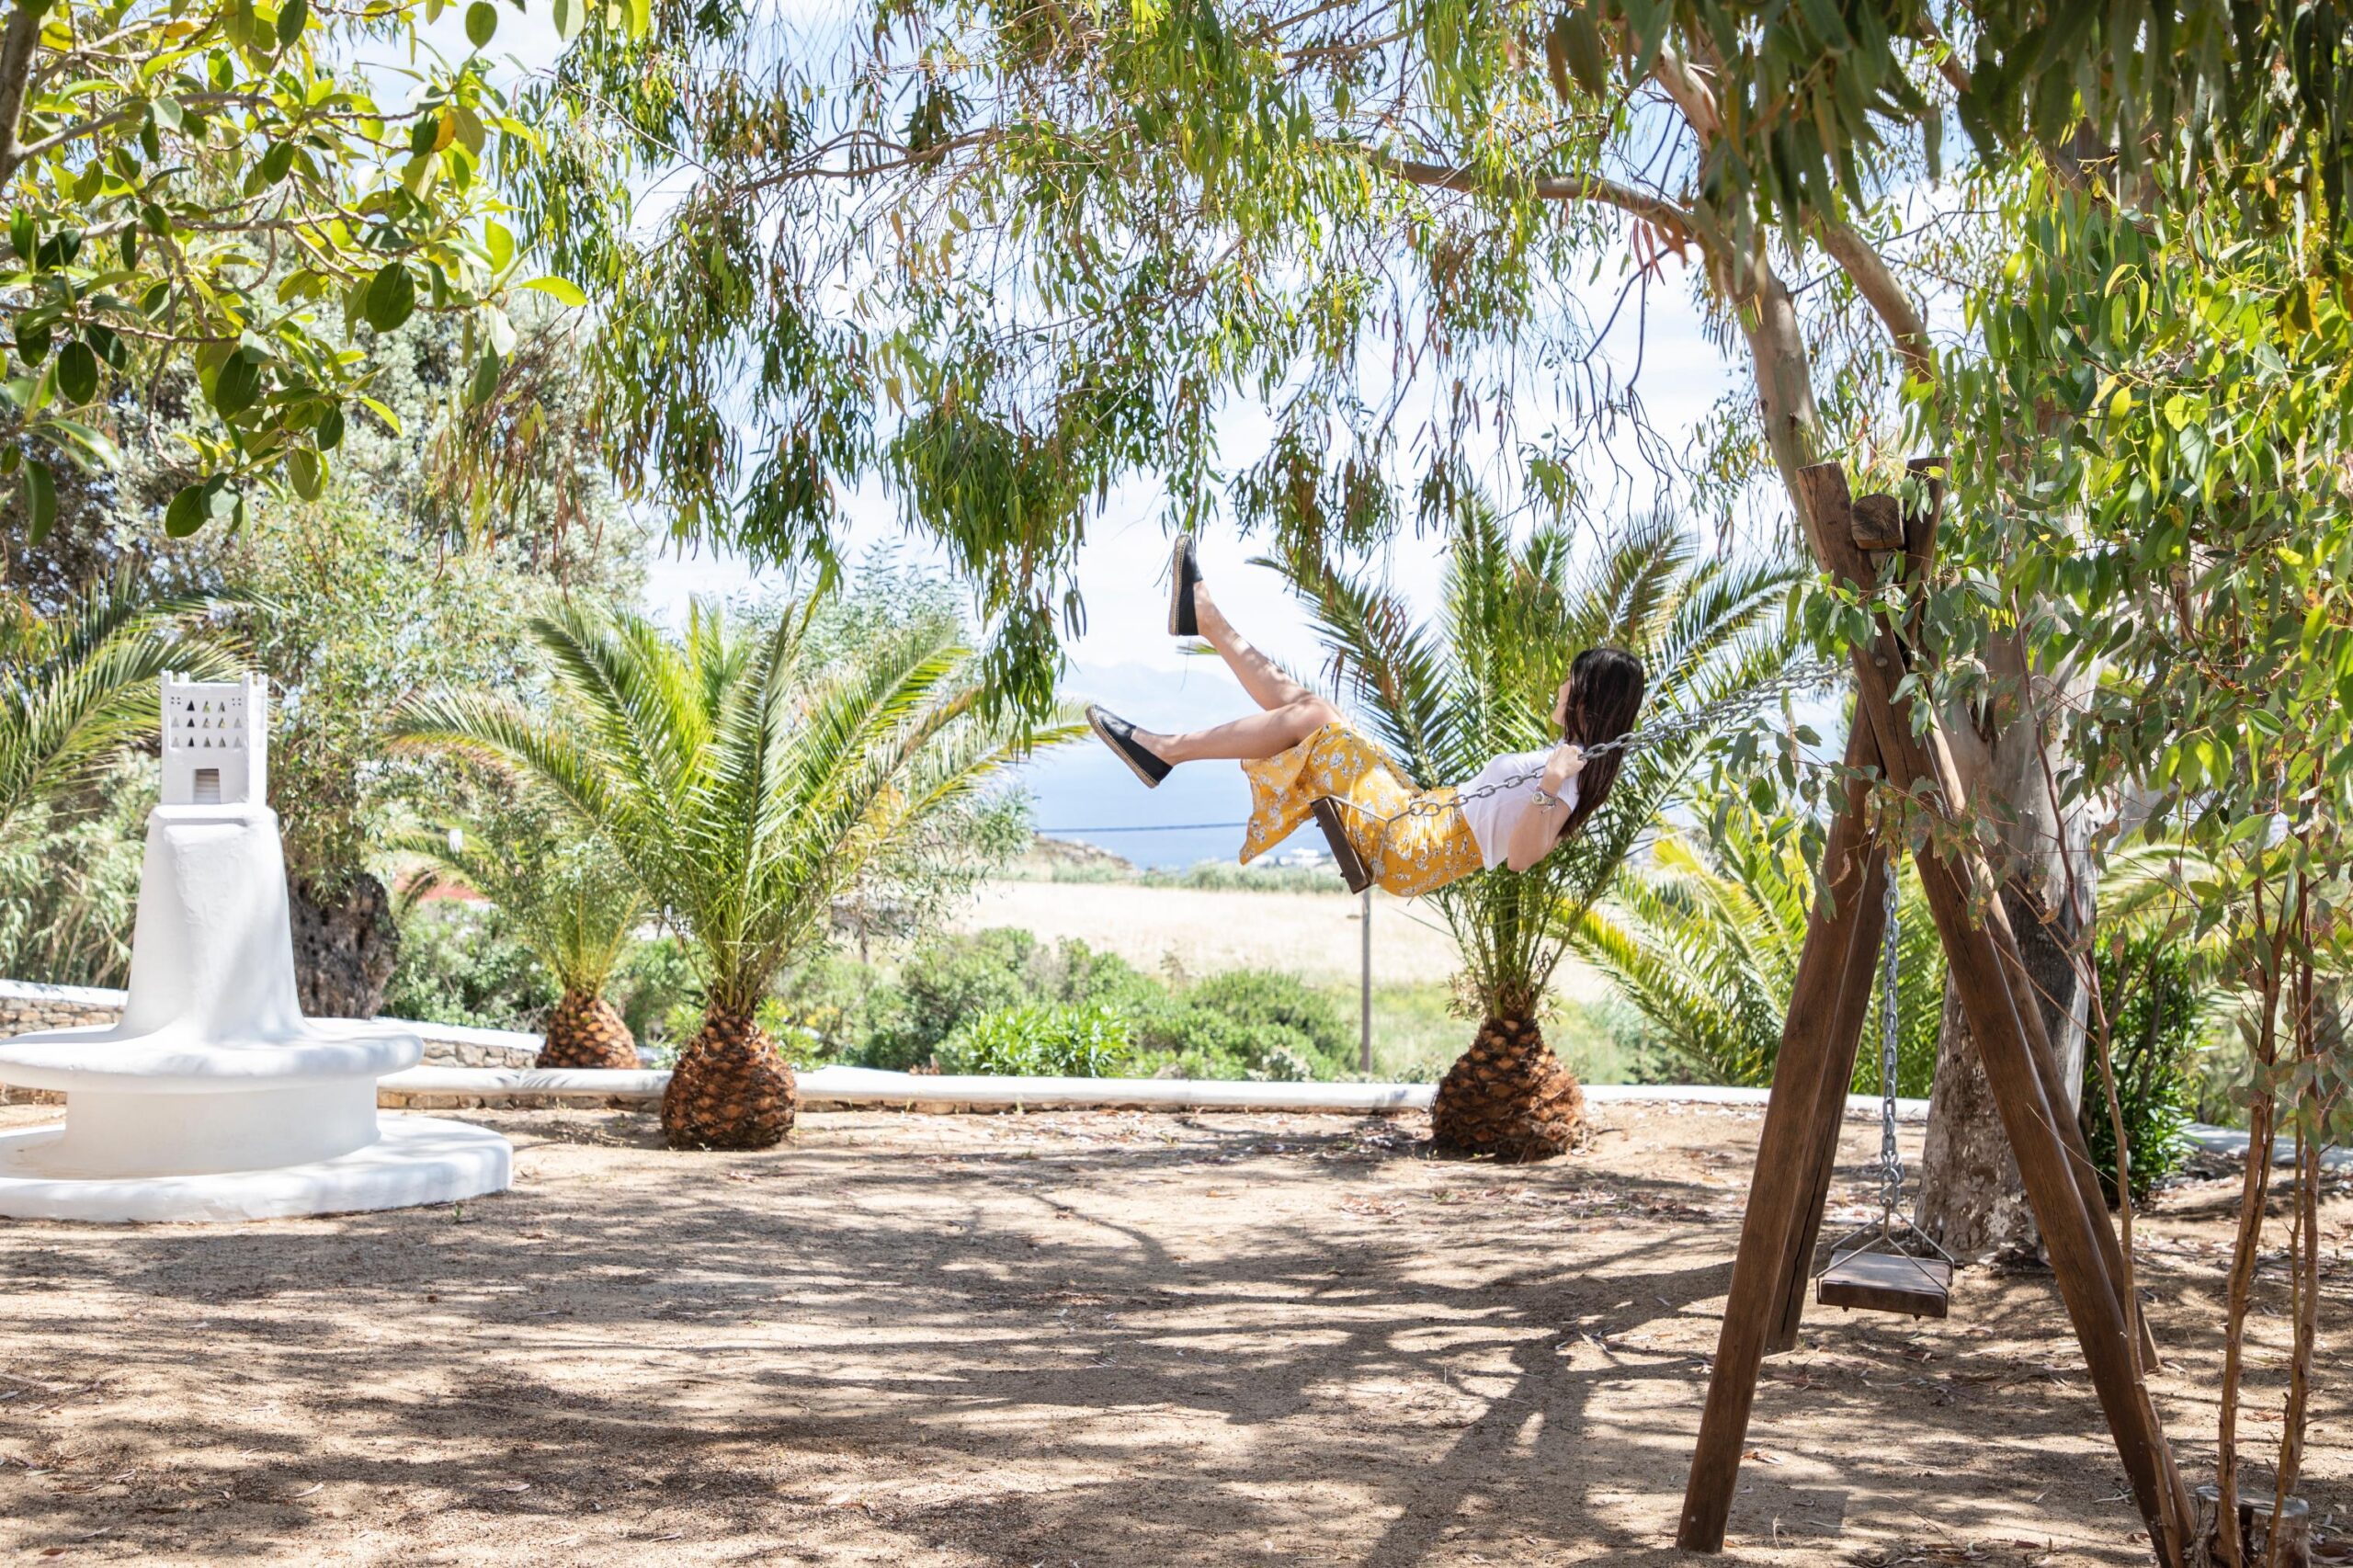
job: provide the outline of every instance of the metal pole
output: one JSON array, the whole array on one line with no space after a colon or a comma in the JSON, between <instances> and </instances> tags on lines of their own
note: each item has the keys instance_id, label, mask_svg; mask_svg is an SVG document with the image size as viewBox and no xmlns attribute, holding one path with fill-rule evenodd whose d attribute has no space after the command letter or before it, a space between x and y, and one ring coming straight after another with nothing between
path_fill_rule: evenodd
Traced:
<instances>
[{"instance_id":1,"label":"metal pole","mask_svg":"<svg viewBox=\"0 0 2353 1568\"><path fill-rule=\"evenodd\" d=\"M1361 920L1360 1013L1360 1069L1369 1077L1373 1068L1371 1015L1371 897L1369 886L1362 893Z\"/></svg>"}]
</instances>

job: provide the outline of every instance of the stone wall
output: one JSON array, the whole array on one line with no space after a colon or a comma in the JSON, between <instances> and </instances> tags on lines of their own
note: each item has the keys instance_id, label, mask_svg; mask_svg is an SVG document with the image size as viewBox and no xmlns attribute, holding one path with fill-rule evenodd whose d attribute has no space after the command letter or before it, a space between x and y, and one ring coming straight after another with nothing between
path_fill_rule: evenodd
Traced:
<instances>
[{"instance_id":1,"label":"stone wall","mask_svg":"<svg viewBox=\"0 0 2353 1568\"><path fill-rule=\"evenodd\" d=\"M0 979L0 1037L50 1028L113 1023L125 1003L125 993L116 990L58 986ZM424 1040L423 1065L529 1069L536 1062L541 1039L535 1034L426 1023L405 1025Z\"/></svg>"}]
</instances>

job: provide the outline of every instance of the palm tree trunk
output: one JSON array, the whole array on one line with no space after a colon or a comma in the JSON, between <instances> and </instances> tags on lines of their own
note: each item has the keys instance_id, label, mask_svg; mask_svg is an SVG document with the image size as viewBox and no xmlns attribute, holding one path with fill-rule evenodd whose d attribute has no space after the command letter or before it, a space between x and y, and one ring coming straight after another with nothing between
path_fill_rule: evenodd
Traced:
<instances>
[{"instance_id":1,"label":"palm tree trunk","mask_svg":"<svg viewBox=\"0 0 2353 1568\"><path fill-rule=\"evenodd\" d=\"M1434 1140L1440 1148L1461 1153L1491 1154L1511 1163L1540 1160L1564 1153L1573 1146L1582 1123L1584 1102L1578 1083L1551 1051L1534 1017L1523 1009L1499 1009L1485 1019L1470 1049L1452 1065L1438 1089L1432 1111Z\"/></svg>"},{"instance_id":2,"label":"palm tree trunk","mask_svg":"<svg viewBox=\"0 0 2353 1568\"><path fill-rule=\"evenodd\" d=\"M631 1070L639 1065L634 1039L618 1011L599 994L586 991L566 991L550 1017L536 1065L548 1068Z\"/></svg>"},{"instance_id":3,"label":"palm tree trunk","mask_svg":"<svg viewBox=\"0 0 2353 1568\"><path fill-rule=\"evenodd\" d=\"M680 1054L663 1101L661 1118L665 1141L672 1148L749 1150L775 1147L791 1128L798 1109L794 1074L773 1042L749 1016L729 1016L714 1008Z\"/></svg>"}]
</instances>

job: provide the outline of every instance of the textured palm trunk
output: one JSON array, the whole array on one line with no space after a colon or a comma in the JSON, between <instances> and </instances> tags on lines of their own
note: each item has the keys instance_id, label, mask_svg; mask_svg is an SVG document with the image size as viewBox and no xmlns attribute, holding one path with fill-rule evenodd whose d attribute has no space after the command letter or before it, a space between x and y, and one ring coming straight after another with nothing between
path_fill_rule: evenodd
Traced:
<instances>
[{"instance_id":1,"label":"textured palm trunk","mask_svg":"<svg viewBox=\"0 0 2353 1568\"><path fill-rule=\"evenodd\" d=\"M665 1141L675 1149L765 1149L779 1143L792 1126L797 1111L797 1090L793 1073L769 1037L749 1017L725 1016L713 1011L680 1054L663 1101L661 1118Z\"/></svg>"},{"instance_id":2,"label":"textured palm trunk","mask_svg":"<svg viewBox=\"0 0 2353 1568\"><path fill-rule=\"evenodd\" d=\"M630 1070L639 1065L634 1039L618 1011L601 996L589 991L566 991L550 1017L537 1064L547 1068Z\"/></svg>"},{"instance_id":3,"label":"textured palm trunk","mask_svg":"<svg viewBox=\"0 0 2353 1568\"><path fill-rule=\"evenodd\" d=\"M1434 1140L1441 1149L1489 1155L1513 1163L1547 1159L1566 1153L1574 1144L1582 1124L1584 1102L1578 1083L1550 1051L1533 1017L1515 1011L1488 1017L1471 1047L1450 1068L1437 1090L1432 1115Z\"/></svg>"}]
</instances>

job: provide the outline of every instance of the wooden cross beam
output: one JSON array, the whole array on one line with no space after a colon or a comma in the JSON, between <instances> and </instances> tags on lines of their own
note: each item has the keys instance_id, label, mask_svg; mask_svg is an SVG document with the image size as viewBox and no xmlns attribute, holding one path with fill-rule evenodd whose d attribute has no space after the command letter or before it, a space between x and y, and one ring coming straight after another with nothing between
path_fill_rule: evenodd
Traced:
<instances>
[{"instance_id":1,"label":"wooden cross beam","mask_svg":"<svg viewBox=\"0 0 2353 1568\"><path fill-rule=\"evenodd\" d=\"M1870 1001L1884 853L1871 839L1861 785L1851 784L1831 825L1824 869L1832 897L1811 919L1768 1105L1677 1539L1686 1551L1721 1551L1762 1357L1770 1343L1792 1341L1862 1017ZM2148 1363L2124 1300L2121 1254L2002 904L1977 853L1932 844L1920 867L1927 900L2062 1293L2160 1565L2181 1568L2192 1511L2141 1372ZM1847 753L1850 767L1876 767L1891 785L1916 795L1950 823L1962 819L1968 802L1932 713L1924 737L1912 732L1909 707L1893 699L1906 661L1904 644L1882 614L1872 645L1853 651L1859 708ZM1851 508L1842 470L1823 464L1800 475L1812 537L1827 570L1854 586L1870 588L1877 575L1851 530ZM1905 519L1905 575L1918 589L1934 553L1934 509L1915 527Z\"/></svg>"}]
</instances>

